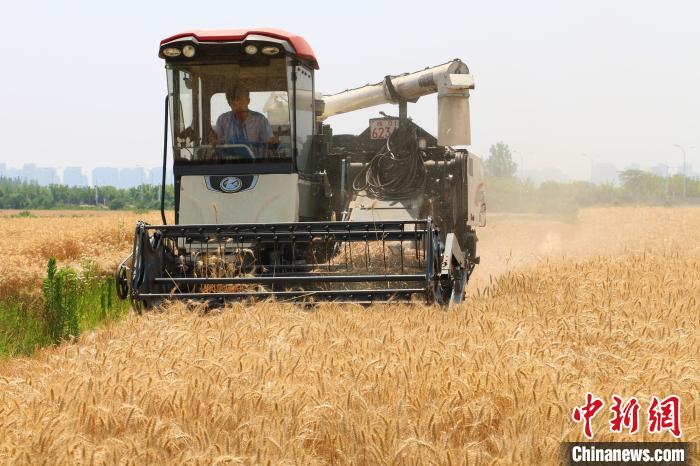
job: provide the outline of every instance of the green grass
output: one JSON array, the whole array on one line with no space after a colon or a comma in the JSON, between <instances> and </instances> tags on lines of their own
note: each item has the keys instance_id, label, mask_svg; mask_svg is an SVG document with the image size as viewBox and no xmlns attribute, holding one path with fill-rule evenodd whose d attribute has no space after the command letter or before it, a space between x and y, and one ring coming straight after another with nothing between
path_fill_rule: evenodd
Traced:
<instances>
[{"instance_id":1,"label":"green grass","mask_svg":"<svg viewBox=\"0 0 700 466\"><path fill-rule=\"evenodd\" d=\"M46 336L45 328L39 316L35 315L34 311L37 307L37 303L31 301L31 299L11 298L0 303L0 357L32 354L36 346L50 345L50 339Z\"/></svg>"},{"instance_id":2,"label":"green grass","mask_svg":"<svg viewBox=\"0 0 700 466\"><path fill-rule=\"evenodd\" d=\"M35 214L28 210L23 210L19 212L19 213L11 215L10 218L36 218Z\"/></svg>"},{"instance_id":3,"label":"green grass","mask_svg":"<svg viewBox=\"0 0 700 466\"><path fill-rule=\"evenodd\" d=\"M51 258L47 268L47 278L44 280L41 297L32 297L28 294L0 301L0 357L30 355L39 347L55 344L77 337L81 333L107 322L116 321L128 313L129 303L116 299L114 277L102 277L96 274L92 265L88 262L84 263L81 274L68 267L58 269L55 259Z\"/></svg>"}]
</instances>

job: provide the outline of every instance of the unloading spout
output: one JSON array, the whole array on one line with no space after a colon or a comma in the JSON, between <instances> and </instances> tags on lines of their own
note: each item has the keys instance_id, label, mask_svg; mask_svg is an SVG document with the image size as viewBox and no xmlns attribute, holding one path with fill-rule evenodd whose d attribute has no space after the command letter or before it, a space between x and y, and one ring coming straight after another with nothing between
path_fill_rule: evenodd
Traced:
<instances>
[{"instance_id":1,"label":"unloading spout","mask_svg":"<svg viewBox=\"0 0 700 466\"><path fill-rule=\"evenodd\" d=\"M443 145L470 145L469 89L474 89L474 80L467 67L461 60L456 59L447 63L411 73L394 76L387 76L382 82L344 91L336 94L323 96L323 113L317 118L321 121L332 116L378 105L390 103L415 102L420 97L434 93L438 93L438 144Z\"/></svg>"}]
</instances>

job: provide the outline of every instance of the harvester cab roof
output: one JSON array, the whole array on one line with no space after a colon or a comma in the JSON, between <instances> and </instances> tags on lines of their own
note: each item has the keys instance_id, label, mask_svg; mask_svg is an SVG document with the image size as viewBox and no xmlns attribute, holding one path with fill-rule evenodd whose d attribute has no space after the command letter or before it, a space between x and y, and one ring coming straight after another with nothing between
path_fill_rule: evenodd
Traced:
<instances>
[{"instance_id":1,"label":"harvester cab roof","mask_svg":"<svg viewBox=\"0 0 700 466\"><path fill-rule=\"evenodd\" d=\"M168 79L175 166L251 164L267 166L266 171L285 173L303 170L310 151L314 123L313 70L318 66L312 50L302 38L275 29L221 31L194 31L178 34L161 41L159 56L165 59ZM235 94L245 94L249 99L242 108L234 109ZM234 169L237 174L253 173L258 170L250 166Z\"/></svg>"},{"instance_id":2,"label":"harvester cab roof","mask_svg":"<svg viewBox=\"0 0 700 466\"><path fill-rule=\"evenodd\" d=\"M282 30L270 28L261 28L257 29L201 30L186 31L161 40L159 56L167 60L192 59L197 53L200 60L217 59L227 63L238 61L246 62L265 61L267 57L274 57L280 55L289 55L316 69L319 68L315 55L309 44L301 37ZM191 47L186 50L187 45Z\"/></svg>"},{"instance_id":3,"label":"harvester cab roof","mask_svg":"<svg viewBox=\"0 0 700 466\"><path fill-rule=\"evenodd\" d=\"M410 301L418 298L442 304L459 303L464 297L466 283L477 261L475 227L485 223L482 161L469 151L450 147L470 144L468 91L475 85L466 65L460 59L412 73L385 77L381 82L327 96L315 92L314 75L319 65L311 48L303 38L277 29L188 31L162 40L158 54L166 63L168 89L163 170L167 167L167 145L173 149L175 184L175 225L167 225L162 204L163 225L137 224L133 253L116 269L120 295L131 300L137 310L171 298L217 301L270 297L308 302L323 300L362 302ZM398 104L398 116L374 118L360 136L334 135L326 120L332 116L385 103ZM408 104L429 93L438 95L438 134L435 138L408 118Z\"/></svg>"}]
</instances>

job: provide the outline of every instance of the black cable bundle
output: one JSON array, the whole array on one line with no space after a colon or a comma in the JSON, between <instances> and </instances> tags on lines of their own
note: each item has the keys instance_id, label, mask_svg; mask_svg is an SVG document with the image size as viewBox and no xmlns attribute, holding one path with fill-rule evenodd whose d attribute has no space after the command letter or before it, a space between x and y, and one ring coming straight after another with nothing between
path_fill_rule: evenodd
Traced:
<instances>
[{"instance_id":1,"label":"black cable bundle","mask_svg":"<svg viewBox=\"0 0 700 466\"><path fill-rule=\"evenodd\" d=\"M358 191L365 190L370 197L381 200L387 199L396 200L407 199L424 190L426 183L427 175L421 154L418 149L415 135L407 134L407 131L399 127L388 138L386 144L358 174L353 181L353 190ZM391 139L399 138L399 142L392 151Z\"/></svg>"}]
</instances>

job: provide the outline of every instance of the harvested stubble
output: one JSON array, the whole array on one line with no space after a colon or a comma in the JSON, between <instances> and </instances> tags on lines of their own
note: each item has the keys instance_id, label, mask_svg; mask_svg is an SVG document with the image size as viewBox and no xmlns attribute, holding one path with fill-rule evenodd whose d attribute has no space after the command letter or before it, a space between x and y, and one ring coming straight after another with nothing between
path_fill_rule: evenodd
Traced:
<instances>
[{"instance_id":1,"label":"harvested stubble","mask_svg":"<svg viewBox=\"0 0 700 466\"><path fill-rule=\"evenodd\" d=\"M425 255L422 244L411 242L385 241L376 240L368 242L355 242L341 243L337 250L337 254L330 260L330 264L338 267L341 272L346 271L351 274L392 274L401 273L403 267L405 273L414 273L418 270L424 271ZM319 270L323 271L323 264L319 264Z\"/></svg>"},{"instance_id":2,"label":"harvested stubble","mask_svg":"<svg viewBox=\"0 0 700 466\"><path fill-rule=\"evenodd\" d=\"M424 252L421 245L414 242L407 242L391 241L383 242L378 240L369 242L346 242L339 245L335 255L327 262L323 263L317 260L317 267L315 271L322 274L332 272L347 275L386 275L409 274L423 274L426 270ZM340 289L347 290L370 289L403 288L412 288L421 285L413 282L348 282L344 283L321 284L316 287L322 290L333 290ZM412 297L419 301L425 301L425 296L421 295Z\"/></svg>"},{"instance_id":3,"label":"harvested stubble","mask_svg":"<svg viewBox=\"0 0 700 466\"><path fill-rule=\"evenodd\" d=\"M0 461L37 464L44 461L64 463L191 464L318 464L371 464L558 463L559 441L582 439L581 428L569 419L572 407L581 404L587 390L609 401L611 395L636 396L645 404L651 395L677 394L682 398L683 439L700 441L697 412L700 393L699 338L700 260L676 254L647 254L598 259L572 264L546 264L529 273L509 273L456 310L445 312L436 308L387 306L370 308L324 305L312 312L267 302L249 308L239 305L205 315L174 304L167 312L128 318L124 324L82 338L79 344L45 350L35 359L3 362L0 371ZM608 434L605 413L594 420L597 441L628 438ZM634 440L670 439L670 435L638 434Z\"/></svg>"},{"instance_id":4,"label":"harvested stubble","mask_svg":"<svg viewBox=\"0 0 700 466\"><path fill-rule=\"evenodd\" d=\"M417 251L414 243L387 242L373 241L340 243L334 255L330 254L332 250L323 251L323 246L318 247L319 254L311 252L307 259L313 262L315 266L311 273L322 275L388 275L424 273L426 269L424 251ZM208 252L193 254L193 276L198 277L216 278L249 277L256 266L257 258L254 249L238 248L226 252L223 247L214 245ZM388 282L361 283L356 282L342 283L334 283L289 287L288 290L323 290L379 288L400 286L405 287L414 286L416 283L396 282ZM223 292L264 291L260 285L204 285L201 292ZM184 256L180 257L181 270L186 270ZM265 268L266 273L274 273L271 269ZM177 286L173 285L173 291L177 290Z\"/></svg>"}]
</instances>

